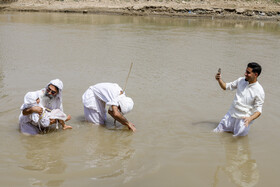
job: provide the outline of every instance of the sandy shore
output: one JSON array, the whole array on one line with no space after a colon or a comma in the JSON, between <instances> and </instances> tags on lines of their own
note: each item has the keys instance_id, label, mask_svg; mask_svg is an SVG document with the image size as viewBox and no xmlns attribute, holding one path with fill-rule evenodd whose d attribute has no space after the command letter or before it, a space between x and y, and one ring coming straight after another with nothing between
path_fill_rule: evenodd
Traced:
<instances>
[{"instance_id":1,"label":"sandy shore","mask_svg":"<svg viewBox=\"0 0 280 187\"><path fill-rule=\"evenodd\" d=\"M171 0L173 1L167 0L166 1L160 0L59 0L0 0L0 12L9 11L20 11L53 12L67 12L84 13L107 14L133 15L137 15L141 16L146 15L174 16L187 17L204 17L236 19L256 19L280 21L280 1L274 0L229 0Z\"/></svg>"}]
</instances>

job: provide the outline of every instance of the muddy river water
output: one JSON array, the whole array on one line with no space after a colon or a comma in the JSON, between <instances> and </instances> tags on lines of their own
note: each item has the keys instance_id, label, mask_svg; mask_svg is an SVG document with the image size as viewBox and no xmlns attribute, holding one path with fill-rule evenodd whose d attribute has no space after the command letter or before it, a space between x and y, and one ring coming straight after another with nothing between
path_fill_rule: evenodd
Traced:
<instances>
[{"instance_id":1,"label":"muddy river water","mask_svg":"<svg viewBox=\"0 0 280 187\"><path fill-rule=\"evenodd\" d=\"M0 186L97 186L101 187L114 186L162 186L166 187L203 186L277 186L279 180L280 164L279 134L280 78L280 24L275 22L172 18L164 17L133 17L105 15L62 14L50 13L0 13L0 141ZM264 69L258 80L266 92L266 97L262 115L253 124L247 137L235 138L229 133L216 134L212 132L229 108L234 96L235 92L221 90L214 78L215 73L221 67L223 79L227 82L235 80L244 75L247 63L253 61L259 62ZM64 82L63 99L64 111L73 117L68 123L74 129L32 137L20 134L18 130L18 118L25 93L43 88L51 79L60 78ZM81 97L88 87L100 82L114 82L123 87L132 61L133 65L125 93L134 99L134 109L126 117L136 125L137 132L133 133L124 128L112 126L113 120L109 118L106 127L91 124L84 121Z\"/></svg>"}]
</instances>

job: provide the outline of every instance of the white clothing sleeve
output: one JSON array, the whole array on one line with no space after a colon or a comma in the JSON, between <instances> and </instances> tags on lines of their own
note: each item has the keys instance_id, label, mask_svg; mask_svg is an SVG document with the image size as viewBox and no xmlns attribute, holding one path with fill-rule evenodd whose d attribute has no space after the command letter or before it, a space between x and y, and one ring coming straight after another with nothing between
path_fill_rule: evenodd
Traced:
<instances>
[{"instance_id":1,"label":"white clothing sleeve","mask_svg":"<svg viewBox=\"0 0 280 187\"><path fill-rule=\"evenodd\" d=\"M264 102L265 96L264 92L263 94L257 95L255 99L254 108L255 112L254 110L254 113L258 111L258 112L262 113L262 107Z\"/></svg>"},{"instance_id":2,"label":"white clothing sleeve","mask_svg":"<svg viewBox=\"0 0 280 187\"><path fill-rule=\"evenodd\" d=\"M237 89L238 83L240 79L240 78L232 82L228 83L226 83L226 90L232 90Z\"/></svg>"}]
</instances>

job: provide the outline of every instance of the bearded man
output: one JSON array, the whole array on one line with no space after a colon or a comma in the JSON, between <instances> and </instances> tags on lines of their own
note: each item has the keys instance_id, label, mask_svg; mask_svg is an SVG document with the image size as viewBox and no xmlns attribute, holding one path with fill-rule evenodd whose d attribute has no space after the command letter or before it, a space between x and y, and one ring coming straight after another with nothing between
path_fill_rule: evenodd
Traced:
<instances>
[{"instance_id":1,"label":"bearded man","mask_svg":"<svg viewBox=\"0 0 280 187\"><path fill-rule=\"evenodd\" d=\"M44 88L40 90L36 91L39 95L40 103L43 107L51 110L55 109L59 109L63 111L62 99L62 95L63 85L62 81L58 79L53 79L55 80L50 81L48 85ZM21 108L21 113L19 117L19 126L20 132L26 134L31 135L35 135L40 133L40 131L37 125L32 123L29 117L27 117L33 113L38 113L40 116L43 111L43 108L39 106L32 106L34 107L26 108ZM67 118L69 121L71 118L70 114Z\"/></svg>"}]
</instances>

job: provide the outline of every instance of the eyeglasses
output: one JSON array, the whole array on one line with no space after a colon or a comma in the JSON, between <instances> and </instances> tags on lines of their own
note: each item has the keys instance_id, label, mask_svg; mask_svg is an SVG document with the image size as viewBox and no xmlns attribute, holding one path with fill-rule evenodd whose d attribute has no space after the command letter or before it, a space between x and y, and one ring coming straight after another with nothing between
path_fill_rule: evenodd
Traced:
<instances>
[{"instance_id":1,"label":"eyeglasses","mask_svg":"<svg viewBox=\"0 0 280 187\"><path fill-rule=\"evenodd\" d=\"M51 90L48 86L47 91L48 94L50 91L52 95L54 95L58 92Z\"/></svg>"}]
</instances>

